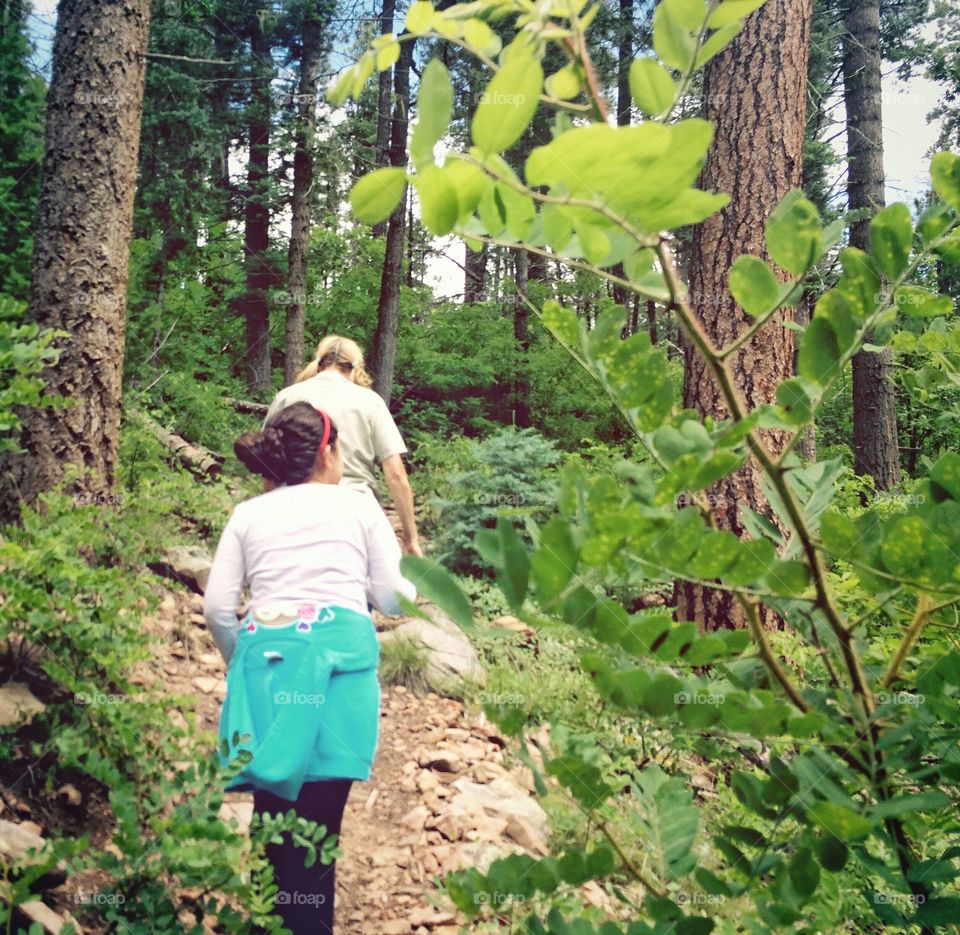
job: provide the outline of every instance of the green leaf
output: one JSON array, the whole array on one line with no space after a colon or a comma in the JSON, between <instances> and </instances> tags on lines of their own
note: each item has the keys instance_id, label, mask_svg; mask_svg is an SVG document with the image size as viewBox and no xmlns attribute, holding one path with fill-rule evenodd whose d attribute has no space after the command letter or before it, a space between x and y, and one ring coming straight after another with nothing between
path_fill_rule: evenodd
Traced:
<instances>
[{"instance_id":1,"label":"green leaf","mask_svg":"<svg viewBox=\"0 0 960 935\"><path fill-rule=\"evenodd\" d=\"M931 164L931 174L933 186L936 191L944 201L956 210L960 211L960 157L950 152L939 152L933 156Z\"/></svg>"},{"instance_id":2,"label":"green leaf","mask_svg":"<svg viewBox=\"0 0 960 935\"><path fill-rule=\"evenodd\" d=\"M707 22L708 28L718 29L745 18L761 6L766 0L724 0L712 12Z\"/></svg>"},{"instance_id":3,"label":"green leaf","mask_svg":"<svg viewBox=\"0 0 960 935\"><path fill-rule=\"evenodd\" d=\"M489 83L474 114L471 125L471 135L475 144L484 154L499 153L517 141L530 122L537 108L543 83L543 73L539 62L526 49L521 53L512 55L508 63L501 68Z\"/></svg>"},{"instance_id":4,"label":"green leaf","mask_svg":"<svg viewBox=\"0 0 960 935\"><path fill-rule=\"evenodd\" d=\"M545 85L545 90L547 94L562 100L569 100L575 98L581 93L582 83L579 70L572 65L568 65L546 78Z\"/></svg>"},{"instance_id":5,"label":"green leaf","mask_svg":"<svg viewBox=\"0 0 960 935\"><path fill-rule=\"evenodd\" d=\"M728 281L731 294L745 312L755 317L759 317L774 308L779 300L780 284L770 267L762 260L756 257L744 255L737 258L728 273Z\"/></svg>"},{"instance_id":6,"label":"green leaf","mask_svg":"<svg viewBox=\"0 0 960 935\"><path fill-rule=\"evenodd\" d=\"M706 5L705 0L661 0L661 5L666 7L677 24L693 32L698 31L702 28L706 13Z\"/></svg>"},{"instance_id":7,"label":"green leaf","mask_svg":"<svg viewBox=\"0 0 960 935\"><path fill-rule=\"evenodd\" d=\"M663 63L681 72L687 72L693 64L696 52L696 39L690 28L685 27L667 2L662 2L656 8L653 20L653 43L655 51Z\"/></svg>"},{"instance_id":8,"label":"green leaf","mask_svg":"<svg viewBox=\"0 0 960 935\"><path fill-rule=\"evenodd\" d=\"M960 456L955 452L947 452L935 463L930 473L930 479L932 488L931 492L937 501L942 501L947 498L960 502Z\"/></svg>"},{"instance_id":9,"label":"green leaf","mask_svg":"<svg viewBox=\"0 0 960 935\"><path fill-rule=\"evenodd\" d=\"M796 890L803 898L809 898L816 890L820 880L820 869L809 848L799 848L789 866L789 876Z\"/></svg>"},{"instance_id":10,"label":"green leaf","mask_svg":"<svg viewBox=\"0 0 960 935\"><path fill-rule=\"evenodd\" d=\"M861 535L852 522L840 513L829 509L822 517L820 527L820 536L825 548L832 554L842 559L848 559L854 557L858 554L861 540Z\"/></svg>"},{"instance_id":11,"label":"green leaf","mask_svg":"<svg viewBox=\"0 0 960 935\"><path fill-rule=\"evenodd\" d=\"M389 218L403 198L406 184L406 174L404 169L399 167L388 167L375 170L359 179L352 189L350 196L351 209L356 218L362 222L370 224L376 224Z\"/></svg>"},{"instance_id":12,"label":"green leaf","mask_svg":"<svg viewBox=\"0 0 960 935\"><path fill-rule=\"evenodd\" d=\"M779 266L791 273L801 276L821 256L824 246L824 232L819 214L815 206L804 195L802 191L794 189L783 198L768 220L765 231L765 241L769 255Z\"/></svg>"},{"instance_id":13,"label":"green leaf","mask_svg":"<svg viewBox=\"0 0 960 935\"><path fill-rule=\"evenodd\" d=\"M960 917L960 897L954 896L932 898L920 905L910 922L927 927L954 927Z\"/></svg>"},{"instance_id":14,"label":"green leaf","mask_svg":"<svg viewBox=\"0 0 960 935\"><path fill-rule=\"evenodd\" d=\"M462 159L451 157L446 160L443 167L444 174L455 189L458 205L459 217L461 221L473 213L488 186L493 185L488 178L479 167Z\"/></svg>"},{"instance_id":15,"label":"green leaf","mask_svg":"<svg viewBox=\"0 0 960 935\"><path fill-rule=\"evenodd\" d=\"M484 21L471 17L464 22L464 40L488 56L496 55L501 49L501 40Z\"/></svg>"},{"instance_id":16,"label":"green leaf","mask_svg":"<svg viewBox=\"0 0 960 935\"><path fill-rule=\"evenodd\" d=\"M791 378L778 385L776 392L776 400L784 411L785 419L790 424L798 427L804 425L809 418L812 411L812 401L807 392L804 382L798 378Z\"/></svg>"},{"instance_id":17,"label":"green leaf","mask_svg":"<svg viewBox=\"0 0 960 935\"><path fill-rule=\"evenodd\" d=\"M845 844L832 835L828 834L819 839L817 846L818 859L824 868L832 872L839 872L845 866L849 852Z\"/></svg>"},{"instance_id":18,"label":"green leaf","mask_svg":"<svg viewBox=\"0 0 960 935\"><path fill-rule=\"evenodd\" d=\"M954 219L954 214L950 207L944 204L934 204L927 208L921 215L917 224L917 229L920 234L923 245L927 247L934 241L940 238L949 228Z\"/></svg>"},{"instance_id":19,"label":"green leaf","mask_svg":"<svg viewBox=\"0 0 960 935\"><path fill-rule=\"evenodd\" d=\"M576 314L573 310L562 307L555 300L551 299L545 302L541 314L543 324L565 344L574 348L578 347L580 342L580 324Z\"/></svg>"},{"instance_id":20,"label":"green leaf","mask_svg":"<svg viewBox=\"0 0 960 935\"><path fill-rule=\"evenodd\" d=\"M800 376L814 383L825 386L838 375L842 354L837 337L832 326L826 319L815 317L802 335L798 356L798 369Z\"/></svg>"},{"instance_id":21,"label":"green leaf","mask_svg":"<svg viewBox=\"0 0 960 935\"><path fill-rule=\"evenodd\" d=\"M417 101L418 119L412 134L410 146L410 153L413 164L418 170L426 166L433 165L434 159L433 149L436 144L447 130L452 114L453 91L447 69L439 59L435 58L430 60L423 72Z\"/></svg>"},{"instance_id":22,"label":"green leaf","mask_svg":"<svg viewBox=\"0 0 960 935\"><path fill-rule=\"evenodd\" d=\"M531 558L531 571L539 602L544 605L557 598L570 581L576 568L578 559L578 551L573 541L569 525L559 518L552 518L540 531L538 551Z\"/></svg>"},{"instance_id":23,"label":"green leaf","mask_svg":"<svg viewBox=\"0 0 960 935\"><path fill-rule=\"evenodd\" d=\"M821 800L808 807L807 811L811 817L829 832L842 841L859 840L871 832L872 826L870 821L850 809L831 801Z\"/></svg>"},{"instance_id":24,"label":"green leaf","mask_svg":"<svg viewBox=\"0 0 960 935\"><path fill-rule=\"evenodd\" d=\"M742 28L742 23L738 21L729 24L718 29L710 35L702 45L696 57L695 67L699 69L723 50L740 32Z\"/></svg>"},{"instance_id":25,"label":"green leaf","mask_svg":"<svg viewBox=\"0 0 960 935\"><path fill-rule=\"evenodd\" d=\"M897 203L880 210L870 225L870 237L872 258L891 281L898 278L908 265L913 235L913 230L909 209L905 204Z\"/></svg>"},{"instance_id":26,"label":"green leaf","mask_svg":"<svg viewBox=\"0 0 960 935\"><path fill-rule=\"evenodd\" d=\"M378 71L384 71L392 67L398 61L401 49L400 45L395 36L390 35L386 41L376 50L376 67Z\"/></svg>"},{"instance_id":27,"label":"green leaf","mask_svg":"<svg viewBox=\"0 0 960 935\"><path fill-rule=\"evenodd\" d=\"M434 17L434 8L432 3L421 0L417 0L411 6L408 11L406 19L406 29L415 36L429 31Z\"/></svg>"},{"instance_id":28,"label":"green leaf","mask_svg":"<svg viewBox=\"0 0 960 935\"><path fill-rule=\"evenodd\" d=\"M953 300L948 296L934 293L926 289L915 286L901 286L896 289L894 298L898 310L910 317L937 317L950 315L953 310Z\"/></svg>"},{"instance_id":29,"label":"green leaf","mask_svg":"<svg viewBox=\"0 0 960 935\"><path fill-rule=\"evenodd\" d=\"M434 603L464 629L470 630L473 626L471 605L455 580L437 561L419 556L407 555L402 557L400 565L403 575L414 584L419 595Z\"/></svg>"},{"instance_id":30,"label":"green leaf","mask_svg":"<svg viewBox=\"0 0 960 935\"><path fill-rule=\"evenodd\" d=\"M420 200L421 218L427 229L436 236L443 236L449 233L457 223L459 212L459 204L456 190L443 169L430 165L415 176L415 186Z\"/></svg>"},{"instance_id":31,"label":"green leaf","mask_svg":"<svg viewBox=\"0 0 960 935\"><path fill-rule=\"evenodd\" d=\"M673 105L676 95L676 86L670 74L657 62L651 58L639 58L630 65L629 80L630 93L640 110L652 117L658 117L667 112Z\"/></svg>"},{"instance_id":32,"label":"green leaf","mask_svg":"<svg viewBox=\"0 0 960 935\"><path fill-rule=\"evenodd\" d=\"M871 808L870 812L873 819L885 819L889 817L901 817L908 814L937 811L951 806L951 799L944 793L938 790L927 790L923 792L898 796L890 800L881 802Z\"/></svg>"}]
</instances>

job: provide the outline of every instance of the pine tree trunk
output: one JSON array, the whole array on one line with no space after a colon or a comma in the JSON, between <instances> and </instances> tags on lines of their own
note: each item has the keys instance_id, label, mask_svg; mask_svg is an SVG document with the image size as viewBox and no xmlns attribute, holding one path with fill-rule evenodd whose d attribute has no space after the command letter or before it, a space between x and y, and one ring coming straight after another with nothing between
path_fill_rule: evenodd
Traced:
<instances>
[{"instance_id":1,"label":"pine tree trunk","mask_svg":"<svg viewBox=\"0 0 960 935\"><path fill-rule=\"evenodd\" d=\"M405 212L405 198L389 218L377 313L377 326L374 334L370 358L374 388L388 404L391 396L400 312L400 291L404 250ZM400 57L394 67L394 108L391 131L390 162L392 166L406 166L406 150L410 100L409 77L415 40L402 43Z\"/></svg>"},{"instance_id":2,"label":"pine tree trunk","mask_svg":"<svg viewBox=\"0 0 960 935\"><path fill-rule=\"evenodd\" d=\"M781 198L801 181L807 73L812 0L770 0L745 22L741 35L707 66L704 82L704 115L716 125L715 138L701 176L701 188L731 193L730 205L694 230L689 279L691 305L716 345L725 346L750 325L751 319L736 306L727 289L727 272L739 254L764 255L764 227L767 218ZM793 373L794 347L792 332L784 328L781 313L730 361L736 379L749 406L773 401L776 386ZM764 514L770 512L761 488L761 472L752 460L746 466L708 491L719 527L744 535L741 509L749 508ZM686 584L678 588L678 618L697 621L704 629L741 626L746 622L729 592ZM684 405L720 419L727 416L720 391L700 355L688 348L685 357ZM782 440L768 433L765 441L774 451ZM776 619L768 614L768 626Z\"/></svg>"},{"instance_id":3,"label":"pine tree trunk","mask_svg":"<svg viewBox=\"0 0 960 935\"><path fill-rule=\"evenodd\" d=\"M884 205L884 183L881 93L880 0L857 0L850 3L843 15L843 60L844 94L847 117L848 203L850 209L866 208L875 212ZM870 474L881 491L898 487L901 479L891 352L886 349L880 352L860 351L853 358L852 371L854 468L857 474ZM869 219L852 224L849 244L862 249L869 249Z\"/></svg>"},{"instance_id":4,"label":"pine tree trunk","mask_svg":"<svg viewBox=\"0 0 960 935\"><path fill-rule=\"evenodd\" d=\"M465 304L484 302L486 298L486 266L488 250L488 244L482 244L480 250L476 252L466 246L464 269L464 295L463 300Z\"/></svg>"},{"instance_id":5,"label":"pine tree trunk","mask_svg":"<svg viewBox=\"0 0 960 935\"><path fill-rule=\"evenodd\" d=\"M304 360L304 328L307 285L307 264L312 212L311 191L313 183L313 149L316 132L317 84L322 57L321 41L324 33L321 8L326 8L326 0L310 0L303 14L301 63L298 90L294 161L294 180L292 197L291 229L288 256L288 303L286 311L284 374L285 385L293 384Z\"/></svg>"},{"instance_id":6,"label":"pine tree trunk","mask_svg":"<svg viewBox=\"0 0 960 935\"><path fill-rule=\"evenodd\" d=\"M268 258L269 238L269 161L272 96L270 81L271 68L271 45L265 33L262 10L257 10L250 20L249 33L255 80L252 84L248 121L249 147L245 212L245 291L241 304L246 324L246 378L249 392L254 395L265 393L270 387L271 366L269 334L269 290L273 277Z\"/></svg>"},{"instance_id":7,"label":"pine tree trunk","mask_svg":"<svg viewBox=\"0 0 960 935\"><path fill-rule=\"evenodd\" d=\"M390 164L391 116L391 84L393 76L393 69L389 68L379 72L378 82L377 127L375 145L375 167L384 167ZM379 24L380 35L384 35L393 31L396 0L383 0ZM388 222L382 222L372 227L372 236L381 238L387 232Z\"/></svg>"},{"instance_id":8,"label":"pine tree trunk","mask_svg":"<svg viewBox=\"0 0 960 935\"><path fill-rule=\"evenodd\" d=\"M41 374L50 394L71 403L66 410L23 409L22 454L5 459L0 511L7 519L17 514L20 495L28 504L62 480L68 464L89 472L72 487L87 494L102 494L112 486L118 457L122 366L124 351L126 294L150 10L150 0L60 0L53 56L53 79L47 95L46 137L40 197L36 217L32 280L27 318L41 326L63 330L67 336L57 339L61 361Z\"/></svg>"},{"instance_id":9,"label":"pine tree trunk","mask_svg":"<svg viewBox=\"0 0 960 935\"><path fill-rule=\"evenodd\" d=\"M529 311L525 301L527 295L528 279L528 252L524 249L514 250L515 289L514 306L514 335L517 352L514 379L513 419L516 426L521 428L530 427L528 359L529 341Z\"/></svg>"}]
</instances>

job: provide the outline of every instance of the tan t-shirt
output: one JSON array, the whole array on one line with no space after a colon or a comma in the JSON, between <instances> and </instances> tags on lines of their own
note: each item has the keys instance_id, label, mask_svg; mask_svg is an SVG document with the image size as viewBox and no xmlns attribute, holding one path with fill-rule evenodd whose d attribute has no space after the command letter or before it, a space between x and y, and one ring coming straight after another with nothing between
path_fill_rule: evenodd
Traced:
<instances>
[{"instance_id":1,"label":"tan t-shirt","mask_svg":"<svg viewBox=\"0 0 960 935\"><path fill-rule=\"evenodd\" d=\"M342 485L372 493L378 488L374 467L392 455L405 453L407 449L388 409L382 398L374 390L356 385L335 371L328 370L300 383L293 384L280 391L270 405L264 424L286 406L299 401L305 401L327 413L336 425L343 448L344 470Z\"/></svg>"}]
</instances>

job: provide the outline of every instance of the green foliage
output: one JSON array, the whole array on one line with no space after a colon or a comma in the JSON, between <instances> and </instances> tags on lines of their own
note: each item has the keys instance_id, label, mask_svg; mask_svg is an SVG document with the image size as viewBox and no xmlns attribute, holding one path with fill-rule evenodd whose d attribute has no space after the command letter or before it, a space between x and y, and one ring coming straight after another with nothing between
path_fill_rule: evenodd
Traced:
<instances>
[{"instance_id":1,"label":"green foliage","mask_svg":"<svg viewBox=\"0 0 960 935\"><path fill-rule=\"evenodd\" d=\"M60 351L52 346L57 333L49 330L41 331L37 325L18 323L23 307L7 297L0 295L0 390L0 452L19 450L19 432L21 421L15 406L54 406L58 401L43 392L44 384L39 375L47 367L56 364Z\"/></svg>"},{"instance_id":2,"label":"green foliage","mask_svg":"<svg viewBox=\"0 0 960 935\"><path fill-rule=\"evenodd\" d=\"M593 474L574 462L562 473L556 510L523 515L523 535L508 510L495 519L456 501L442 505L440 550L461 569L482 570L466 546L470 529L512 612L535 628L564 622L590 641L579 660L602 702L641 722L647 719L711 752L767 745L776 753L733 760L726 777L737 804L737 821L700 823L685 769L634 771L630 805L602 753L599 736L543 752L542 766L530 761L540 793L564 788L593 824L598 839L538 861L519 856L449 878L447 887L460 908L477 917L500 898L527 900L526 932L596 931L583 914L566 919L553 895L559 886L613 875L641 883L646 894L627 931L710 932L723 916L749 919L750 931L813 930L822 903L861 892L857 922L934 930L950 921L960 847L951 816L960 793L955 696L960 689L960 654L940 634L960 596L956 554L960 553L960 459L948 451L935 460L909 497L852 515L831 505L844 468L839 458L805 465L792 452L868 337L878 347L897 341L899 310L909 317L912 336L930 318L941 335L952 301L916 278L932 256L952 263L958 242L957 156L937 155L933 183L944 204L926 213L917 228L905 206L889 206L871 222L871 252L843 248L838 281L820 295L810 323L798 337L797 374L778 387L775 403L746 407L730 358L757 331L782 327L773 315L797 296L799 283L839 242L841 226L825 227L816 206L799 191L789 192L766 223L766 247L771 259L795 278L783 285L758 258L740 258L731 271L731 289L755 323L728 347L712 347L684 293L664 232L700 222L726 204L726 197L695 188L713 130L697 118L611 127L601 93L585 85L582 101L541 95L547 48L561 44L575 71L590 73L582 36L594 12L556 3L516 15L517 36L499 55L471 125L474 146L438 164L421 153L408 178L444 206L445 222L470 244L521 245L609 279L608 269L622 262L630 292L670 306L719 385L729 418L702 420L681 407L667 355L645 335L624 336L624 310L608 308L589 323L556 301L543 305L542 321L605 390L648 453L644 459ZM735 36L757 1L662 0L654 16L653 45L660 63L634 65L634 92L647 112L670 115L668 79L686 89L699 68ZM613 597L621 588L641 595L679 580L730 591L750 623L746 630L705 632L667 611L629 609ZM759 467L769 512L740 509L744 538L718 527L711 489L751 458ZM436 10L427 2L416 3L407 18L410 31L460 43L477 12L505 13L493 0ZM518 140L540 104L556 112L551 139L531 148L520 175L501 154ZM475 497L491 497L509 453L483 461L452 481ZM627 812L648 860L634 861L613 816ZM791 630L789 653L763 629L761 611L777 614ZM475 167L467 198L447 178L453 158ZM504 730L522 735L527 713L498 711ZM717 901L685 905L678 886L695 886ZM373 65L357 65L349 80L362 85ZM784 445L772 451L762 430L772 429ZM519 93L508 97L507 76Z\"/></svg>"},{"instance_id":3,"label":"green foliage","mask_svg":"<svg viewBox=\"0 0 960 935\"><path fill-rule=\"evenodd\" d=\"M479 558L471 543L476 529L493 527L499 514L540 519L549 513L554 497L555 486L549 470L559 462L560 455L555 446L531 429L504 429L479 442L470 442L472 466L450 477L446 494L436 503L438 530L434 545L438 558L451 569L468 572L479 569Z\"/></svg>"},{"instance_id":4,"label":"green foliage","mask_svg":"<svg viewBox=\"0 0 960 935\"><path fill-rule=\"evenodd\" d=\"M379 672L382 683L388 685L401 685L419 694L423 694L429 686L426 676L428 660L426 651L421 643L409 637L395 637L384 641L381 645Z\"/></svg>"}]
</instances>

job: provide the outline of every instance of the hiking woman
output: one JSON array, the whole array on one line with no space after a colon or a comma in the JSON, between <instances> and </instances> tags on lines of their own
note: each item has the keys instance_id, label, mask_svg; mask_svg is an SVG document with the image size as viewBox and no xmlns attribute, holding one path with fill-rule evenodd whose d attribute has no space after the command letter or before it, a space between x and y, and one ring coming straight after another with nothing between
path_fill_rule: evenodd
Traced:
<instances>
[{"instance_id":1,"label":"hiking woman","mask_svg":"<svg viewBox=\"0 0 960 935\"><path fill-rule=\"evenodd\" d=\"M221 714L220 737L231 747L236 734L252 756L230 787L254 789L254 810L276 814L294 808L300 816L326 826L328 834L338 834L351 782L368 778L376 744L379 712L378 644L367 601L389 615L399 612L398 593L413 600L416 590L399 572L400 547L385 515L372 497L338 485L343 471L343 453L336 426L329 415L299 401L273 416L261 432L243 434L233 448L244 465L274 483L273 490L236 505L220 539L204 598L204 615L228 667L227 694ZM275 909L295 934L333 933L334 865L304 868L305 853L285 835L283 843L266 847L279 888ZM238 623L237 610L244 581L250 585L250 612ZM226 759L236 760L236 747Z\"/></svg>"},{"instance_id":2,"label":"hiking woman","mask_svg":"<svg viewBox=\"0 0 960 935\"><path fill-rule=\"evenodd\" d=\"M305 401L327 412L340 428L344 447L344 471L342 485L377 495L376 463L380 463L402 526L403 551L408 554L421 555L411 490L402 457L407 448L383 399L370 388L372 382L364 367L363 352L353 340L336 335L328 335L319 344L315 359L299 375L296 382L280 391L271 403L264 424L285 407L296 401Z\"/></svg>"}]
</instances>

